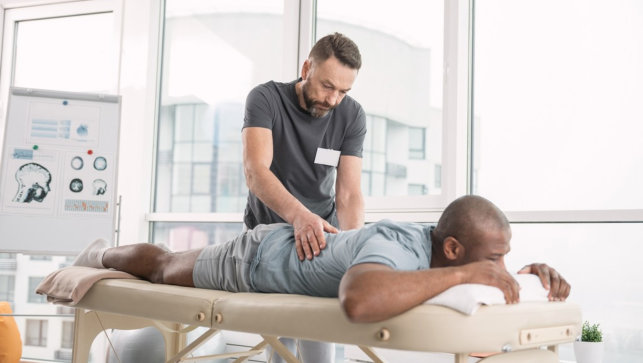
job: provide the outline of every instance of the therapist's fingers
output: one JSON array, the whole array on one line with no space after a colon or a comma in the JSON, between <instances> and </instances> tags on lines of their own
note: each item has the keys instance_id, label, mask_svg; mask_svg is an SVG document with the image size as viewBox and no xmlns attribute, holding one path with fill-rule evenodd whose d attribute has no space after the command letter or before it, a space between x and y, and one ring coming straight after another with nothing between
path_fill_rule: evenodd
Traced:
<instances>
[{"instance_id":1,"label":"therapist's fingers","mask_svg":"<svg viewBox=\"0 0 643 363\"><path fill-rule=\"evenodd\" d=\"M338 229L329 223L325 220L322 220L323 225L323 229L325 232L332 233L338 233L339 231Z\"/></svg>"},{"instance_id":2,"label":"therapist's fingers","mask_svg":"<svg viewBox=\"0 0 643 363\"><path fill-rule=\"evenodd\" d=\"M308 238L308 235L304 234L301 239L301 244L303 252L305 256L309 260L313 258L313 252L311 248L310 242Z\"/></svg>"},{"instance_id":3,"label":"therapist's fingers","mask_svg":"<svg viewBox=\"0 0 643 363\"><path fill-rule=\"evenodd\" d=\"M303 261L305 258L305 253L301 237L296 235L295 238L295 247L296 253L300 261Z\"/></svg>"},{"instance_id":4,"label":"therapist's fingers","mask_svg":"<svg viewBox=\"0 0 643 363\"><path fill-rule=\"evenodd\" d=\"M320 222L321 222L318 227L320 228L314 228L314 234L318 244L320 250L325 248L326 246L326 241L324 231L333 233L337 233L337 229L328 223L327 221L320 218Z\"/></svg>"},{"instance_id":5,"label":"therapist's fingers","mask_svg":"<svg viewBox=\"0 0 643 363\"><path fill-rule=\"evenodd\" d=\"M307 235L308 243L312 252L313 256L311 256L311 258L314 256L318 256L321 251L322 247L317 234L316 234L314 230L313 230L307 233ZM323 238L323 233L322 236Z\"/></svg>"}]
</instances>

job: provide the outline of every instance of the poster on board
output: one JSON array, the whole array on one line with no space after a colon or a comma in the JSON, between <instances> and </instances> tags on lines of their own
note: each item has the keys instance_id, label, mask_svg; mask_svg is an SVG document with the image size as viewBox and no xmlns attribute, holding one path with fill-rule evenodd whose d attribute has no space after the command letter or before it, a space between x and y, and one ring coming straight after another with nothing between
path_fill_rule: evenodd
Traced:
<instances>
[{"instance_id":1,"label":"poster on board","mask_svg":"<svg viewBox=\"0 0 643 363\"><path fill-rule=\"evenodd\" d=\"M113 243L116 223L117 173L120 118L120 96L15 88L10 91L0 167L0 251L9 252L75 254L90 242L101 237Z\"/></svg>"}]
</instances>

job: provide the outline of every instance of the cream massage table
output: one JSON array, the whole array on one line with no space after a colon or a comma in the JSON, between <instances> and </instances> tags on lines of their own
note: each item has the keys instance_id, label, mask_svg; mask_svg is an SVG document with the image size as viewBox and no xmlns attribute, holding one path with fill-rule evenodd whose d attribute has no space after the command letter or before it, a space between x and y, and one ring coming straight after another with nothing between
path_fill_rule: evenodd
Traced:
<instances>
[{"instance_id":1,"label":"cream massage table","mask_svg":"<svg viewBox=\"0 0 643 363\"><path fill-rule=\"evenodd\" d=\"M558 362L557 345L574 341L580 333L581 313L578 305L566 302L531 302L512 305L481 306L474 315L466 315L446 307L434 305L422 305L391 319L376 323L357 324L348 321L341 310L338 299L281 294L238 293L156 284L141 280L123 279L105 279L94 284L76 305L73 363L86 363L93 339L104 329L133 329L151 326L159 328L165 340L167 362L195 361L190 352L222 330L260 334L264 341L246 352L228 353L207 358L239 358L234 362L241 362L253 355L260 354L268 343L289 362L298 362L276 338L282 336L357 345L375 362L382 362L372 347L417 351L454 353L456 363L465 363L470 352L502 352L479 361L486 363L530 362L537 363ZM210 328L187 346L185 337L186 332L197 327Z\"/></svg>"}]
</instances>

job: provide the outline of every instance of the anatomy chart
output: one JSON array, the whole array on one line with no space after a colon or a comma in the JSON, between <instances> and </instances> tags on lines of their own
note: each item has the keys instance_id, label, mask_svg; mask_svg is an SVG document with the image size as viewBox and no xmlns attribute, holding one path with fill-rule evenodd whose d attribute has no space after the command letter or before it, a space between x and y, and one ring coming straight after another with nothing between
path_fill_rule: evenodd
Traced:
<instances>
[{"instance_id":1,"label":"anatomy chart","mask_svg":"<svg viewBox=\"0 0 643 363\"><path fill-rule=\"evenodd\" d=\"M115 226L118 142L120 110L120 97L66 92L13 88L10 93L9 103L3 141L0 180L0 251L74 253L98 237L113 242Z\"/></svg>"}]
</instances>

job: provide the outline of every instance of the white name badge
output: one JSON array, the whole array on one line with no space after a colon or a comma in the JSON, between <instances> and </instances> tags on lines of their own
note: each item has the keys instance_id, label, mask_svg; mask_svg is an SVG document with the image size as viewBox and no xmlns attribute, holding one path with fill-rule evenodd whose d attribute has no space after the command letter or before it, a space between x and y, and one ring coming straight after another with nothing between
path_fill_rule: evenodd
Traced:
<instances>
[{"instance_id":1,"label":"white name badge","mask_svg":"<svg viewBox=\"0 0 643 363\"><path fill-rule=\"evenodd\" d=\"M314 162L316 164L321 164L330 166L337 167L339 161L340 155L340 151L338 150L326 149L322 148L318 148Z\"/></svg>"}]
</instances>

